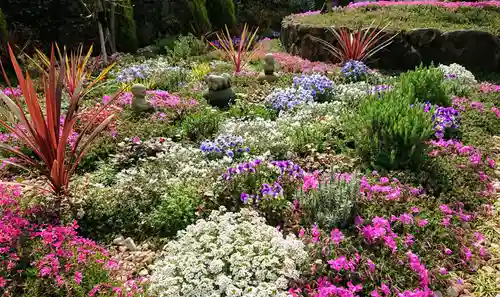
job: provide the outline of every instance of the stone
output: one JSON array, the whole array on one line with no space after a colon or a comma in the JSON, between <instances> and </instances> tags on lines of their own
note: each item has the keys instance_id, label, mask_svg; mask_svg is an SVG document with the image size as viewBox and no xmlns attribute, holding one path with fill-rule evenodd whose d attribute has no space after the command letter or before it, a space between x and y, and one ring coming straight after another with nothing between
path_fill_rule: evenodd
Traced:
<instances>
[{"instance_id":1,"label":"stone","mask_svg":"<svg viewBox=\"0 0 500 297\"><path fill-rule=\"evenodd\" d=\"M121 245L124 240L124 237L121 235L118 236L118 237L113 240L113 244L116 245Z\"/></svg>"},{"instance_id":2,"label":"stone","mask_svg":"<svg viewBox=\"0 0 500 297\"><path fill-rule=\"evenodd\" d=\"M137 251L138 249L133 240L129 237L122 241L121 246L125 246L129 251Z\"/></svg>"},{"instance_id":3,"label":"stone","mask_svg":"<svg viewBox=\"0 0 500 297\"><path fill-rule=\"evenodd\" d=\"M149 275L149 271L146 269L142 269L138 274L139 276L144 277Z\"/></svg>"},{"instance_id":4,"label":"stone","mask_svg":"<svg viewBox=\"0 0 500 297\"><path fill-rule=\"evenodd\" d=\"M134 84L131 89L131 91L133 95L132 102L131 107L132 105L132 109L136 115L141 115L141 114L154 112L154 108L146 99L146 90L147 90L145 86L141 84Z\"/></svg>"},{"instance_id":5,"label":"stone","mask_svg":"<svg viewBox=\"0 0 500 297\"><path fill-rule=\"evenodd\" d=\"M127 251L127 247L123 246L119 246L118 248L119 252L123 253Z\"/></svg>"},{"instance_id":6,"label":"stone","mask_svg":"<svg viewBox=\"0 0 500 297\"><path fill-rule=\"evenodd\" d=\"M209 75L207 78L208 89L203 93L203 96L211 106L217 107L223 109L229 108L229 105L233 103L236 97L235 91L231 88L231 76L227 74L224 74L220 76L214 75Z\"/></svg>"},{"instance_id":7,"label":"stone","mask_svg":"<svg viewBox=\"0 0 500 297\"><path fill-rule=\"evenodd\" d=\"M458 297L459 295L459 294L458 290L454 287L452 286L447 289L447 296L452 297Z\"/></svg>"},{"instance_id":8,"label":"stone","mask_svg":"<svg viewBox=\"0 0 500 297\"><path fill-rule=\"evenodd\" d=\"M449 64L457 63L471 70L478 70L492 72L500 71L500 37L487 32L472 30L459 30L444 32L436 28L418 28L413 30L397 32L386 29L384 39L396 35L388 46L373 56L372 60L368 61L368 65L375 68L394 70L404 70L413 69L421 63L425 65ZM323 26L300 23L296 18L287 17L282 22L280 39L287 52L312 61L335 62L335 57L319 42L312 37L322 39L335 46L337 42L334 35L326 28L334 24L327 24Z\"/></svg>"},{"instance_id":9,"label":"stone","mask_svg":"<svg viewBox=\"0 0 500 297\"><path fill-rule=\"evenodd\" d=\"M488 266L485 266L481 268L486 272L491 274L495 272L495 269L492 267Z\"/></svg>"},{"instance_id":10,"label":"stone","mask_svg":"<svg viewBox=\"0 0 500 297\"><path fill-rule=\"evenodd\" d=\"M275 59L273 54L269 53L267 54L266 54L264 58L264 62L263 73L258 76L258 81L262 82L266 81L269 82L273 82L277 80L278 80L278 76L274 73L275 69Z\"/></svg>"}]
</instances>

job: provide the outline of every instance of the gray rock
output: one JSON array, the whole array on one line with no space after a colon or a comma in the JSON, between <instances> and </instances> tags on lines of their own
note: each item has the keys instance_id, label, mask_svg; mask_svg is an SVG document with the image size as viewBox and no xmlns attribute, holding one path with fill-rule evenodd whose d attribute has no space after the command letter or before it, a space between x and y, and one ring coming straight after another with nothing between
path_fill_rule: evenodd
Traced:
<instances>
[{"instance_id":1,"label":"gray rock","mask_svg":"<svg viewBox=\"0 0 500 297\"><path fill-rule=\"evenodd\" d=\"M443 32L436 28L419 28L410 31L398 33L391 44L374 56L372 60L367 62L370 66L385 69L412 69L422 63L426 65L431 63L438 64L445 64L458 63L471 70L494 71L500 71L500 38L488 32L469 30L459 30L448 32ZM327 30L327 26L322 26L298 23L293 17L287 17L282 21L281 38L282 43L288 53L313 61L336 62L334 57L326 49L323 45L312 37L320 38L335 46L337 42L331 32ZM385 39L397 33L387 30Z\"/></svg>"},{"instance_id":2,"label":"gray rock","mask_svg":"<svg viewBox=\"0 0 500 297\"><path fill-rule=\"evenodd\" d=\"M124 242L124 237L121 235L118 236L118 237L113 240L113 244L116 245L122 245L123 240Z\"/></svg>"},{"instance_id":3,"label":"gray rock","mask_svg":"<svg viewBox=\"0 0 500 297\"><path fill-rule=\"evenodd\" d=\"M458 292L457 288L456 288L452 286L447 289L447 296L452 297L457 297L459 296L459 292Z\"/></svg>"},{"instance_id":4,"label":"gray rock","mask_svg":"<svg viewBox=\"0 0 500 297\"><path fill-rule=\"evenodd\" d=\"M138 251L138 249L136 245L133 240L129 237L122 241L121 246L125 246L129 251Z\"/></svg>"}]
</instances>

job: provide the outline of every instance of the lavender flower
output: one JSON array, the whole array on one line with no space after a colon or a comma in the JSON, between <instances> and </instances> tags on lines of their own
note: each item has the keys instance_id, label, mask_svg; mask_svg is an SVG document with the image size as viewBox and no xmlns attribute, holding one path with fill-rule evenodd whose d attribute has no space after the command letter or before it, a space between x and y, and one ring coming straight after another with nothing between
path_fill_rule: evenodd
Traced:
<instances>
[{"instance_id":1,"label":"lavender flower","mask_svg":"<svg viewBox=\"0 0 500 297\"><path fill-rule=\"evenodd\" d=\"M122 83L126 83L131 82L137 79L145 79L147 78L153 74L153 72L152 68L146 65L135 65L127 67L121 69L116 76L115 80L118 82Z\"/></svg>"},{"instance_id":2,"label":"lavender flower","mask_svg":"<svg viewBox=\"0 0 500 297\"><path fill-rule=\"evenodd\" d=\"M298 89L294 88L288 88L284 89L280 88L275 89L271 94L267 96L266 101L273 109L280 110L288 110L292 109L297 105L305 103L314 101L313 96L310 91L300 87Z\"/></svg>"},{"instance_id":3,"label":"lavender flower","mask_svg":"<svg viewBox=\"0 0 500 297\"><path fill-rule=\"evenodd\" d=\"M444 138L446 130L455 130L459 128L459 121L460 123L459 112L455 108L451 107L440 107L438 106L435 110L432 119L434 125L433 128L434 129L436 138L440 139ZM424 112L430 112L432 107L430 103L426 103L424 107Z\"/></svg>"},{"instance_id":4,"label":"lavender flower","mask_svg":"<svg viewBox=\"0 0 500 297\"><path fill-rule=\"evenodd\" d=\"M304 176L304 170L298 165L291 161L272 161L268 163L272 166L279 168L281 176L286 175L285 174L295 178L303 178Z\"/></svg>"},{"instance_id":5,"label":"lavender flower","mask_svg":"<svg viewBox=\"0 0 500 297\"><path fill-rule=\"evenodd\" d=\"M250 148L243 145L244 141L242 137L230 135L223 135L218 137L213 141L208 140L203 142L200 147L205 156L213 155L221 157L221 156L225 155L231 158L234 158L240 156L246 152L250 152Z\"/></svg>"},{"instance_id":6,"label":"lavender flower","mask_svg":"<svg viewBox=\"0 0 500 297\"><path fill-rule=\"evenodd\" d=\"M380 98L381 93L382 93L393 88L392 87L391 85L377 85L369 90L369 92L371 95L375 95L375 94L379 96Z\"/></svg>"},{"instance_id":7,"label":"lavender flower","mask_svg":"<svg viewBox=\"0 0 500 297\"><path fill-rule=\"evenodd\" d=\"M326 95L333 91L334 84L327 76L319 74L314 74L310 75L305 75L294 77L293 82L293 86L300 89L301 88L310 92L311 95L316 99L322 95Z\"/></svg>"},{"instance_id":8,"label":"lavender flower","mask_svg":"<svg viewBox=\"0 0 500 297\"><path fill-rule=\"evenodd\" d=\"M370 70L363 62L352 60L348 60L344 65L341 70L341 73L347 81L352 82L357 82L366 79L367 76Z\"/></svg>"}]
</instances>

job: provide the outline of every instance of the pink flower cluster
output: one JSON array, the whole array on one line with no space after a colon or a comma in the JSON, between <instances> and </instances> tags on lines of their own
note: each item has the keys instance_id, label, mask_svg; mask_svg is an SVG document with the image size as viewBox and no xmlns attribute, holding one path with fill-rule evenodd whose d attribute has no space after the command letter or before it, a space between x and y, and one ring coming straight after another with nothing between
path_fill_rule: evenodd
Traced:
<instances>
[{"instance_id":1,"label":"pink flower cluster","mask_svg":"<svg viewBox=\"0 0 500 297\"><path fill-rule=\"evenodd\" d=\"M321 62L313 62L306 59L303 59L297 56L291 55L287 53L274 53L274 57L279 64L282 71L286 72L297 73L323 73L332 72L336 67L332 64L328 64Z\"/></svg>"},{"instance_id":2,"label":"pink flower cluster","mask_svg":"<svg viewBox=\"0 0 500 297\"><path fill-rule=\"evenodd\" d=\"M371 184L365 175L361 180L360 185L360 191L362 196L367 200L371 200L375 197L382 197L388 200L398 200L402 197L408 192L410 197L411 196L417 197L423 193L423 189L406 186L401 184L399 180L395 178L390 179L387 177L381 177L374 183L376 184ZM378 174L374 171L373 175L375 176Z\"/></svg>"},{"instance_id":3,"label":"pink flower cluster","mask_svg":"<svg viewBox=\"0 0 500 297\"><path fill-rule=\"evenodd\" d=\"M480 84L480 91L484 93L500 92L500 85L497 85L486 82L484 82Z\"/></svg>"},{"instance_id":4,"label":"pink flower cluster","mask_svg":"<svg viewBox=\"0 0 500 297\"><path fill-rule=\"evenodd\" d=\"M418 256L409 250L407 253L408 261L410 267L413 271L419 275L420 281L420 286L425 289L428 289L428 287L430 283L428 270L426 268L424 264L422 264Z\"/></svg>"},{"instance_id":5,"label":"pink flower cluster","mask_svg":"<svg viewBox=\"0 0 500 297\"><path fill-rule=\"evenodd\" d=\"M387 6L404 5L428 5L439 6L448 8L453 9L460 7L479 7L496 6L500 6L500 1L492 1L470 2L453 2L431 1L378 1L376 2L356 2L358 3L351 2L347 7L353 8L366 6L371 5Z\"/></svg>"},{"instance_id":6,"label":"pink flower cluster","mask_svg":"<svg viewBox=\"0 0 500 297\"><path fill-rule=\"evenodd\" d=\"M10 88L8 87L2 90L1 90L6 96L11 97L18 97L22 96L22 92L19 86L15 88Z\"/></svg>"},{"instance_id":7,"label":"pink flower cluster","mask_svg":"<svg viewBox=\"0 0 500 297\"><path fill-rule=\"evenodd\" d=\"M324 178L320 177L319 171L315 171L311 174L306 174L304 177L304 181L302 187L301 186L302 191L307 192L312 189L317 190L320 185L328 184L331 180L328 178ZM334 177L335 182L336 181L344 181L348 183L352 180L352 175L348 173L337 173Z\"/></svg>"},{"instance_id":8,"label":"pink flower cluster","mask_svg":"<svg viewBox=\"0 0 500 297\"><path fill-rule=\"evenodd\" d=\"M465 98L455 97L452 102L453 106L454 107L458 110L462 111L466 111L467 109L471 109L476 110L481 112L485 112L486 110L484 104L478 101L470 101L469 99ZM497 118L500 118L500 109L493 105L489 110L490 110L490 112L494 113Z\"/></svg>"},{"instance_id":9,"label":"pink flower cluster","mask_svg":"<svg viewBox=\"0 0 500 297\"><path fill-rule=\"evenodd\" d=\"M72 226L57 226L32 223L31 218L36 218L39 213L39 208L23 209L20 204L21 196L21 187L0 185L0 266L3 272L0 276L0 290L7 296L18 288L20 278L37 277L44 280L44 285L51 285L68 291L69 296L71 291L85 281L95 281L93 273L107 273L109 278L109 274L118 268L118 263L110 258L106 249L98 245L94 241L78 236L76 231L78 227L75 221ZM30 263L28 270L34 270L38 276L32 276L23 267L22 263ZM111 296L134 296L127 293L135 291L129 291ZM27 249L30 253L26 254Z\"/></svg>"},{"instance_id":10,"label":"pink flower cluster","mask_svg":"<svg viewBox=\"0 0 500 297\"><path fill-rule=\"evenodd\" d=\"M488 168L495 169L495 161L491 158L482 154L480 150L471 146L467 146L456 140L445 140L441 139L439 140L433 140L429 142L433 150L429 152L429 156L434 157L445 155L468 157L468 164L462 164L457 167L461 169L470 168L477 172L479 181L486 185L486 190L481 193L483 196L488 196L495 192L490 178L484 171Z\"/></svg>"},{"instance_id":11,"label":"pink flower cluster","mask_svg":"<svg viewBox=\"0 0 500 297\"><path fill-rule=\"evenodd\" d=\"M359 295L355 293L362 291L363 287L361 284L354 285L351 280L347 284L347 288L333 285L334 284L330 283L326 277L320 277L316 282L316 289L309 286L303 290L297 288L293 288L289 290L289 294L294 297L303 296L299 293L305 293L305 296L324 297L358 297Z\"/></svg>"}]
</instances>

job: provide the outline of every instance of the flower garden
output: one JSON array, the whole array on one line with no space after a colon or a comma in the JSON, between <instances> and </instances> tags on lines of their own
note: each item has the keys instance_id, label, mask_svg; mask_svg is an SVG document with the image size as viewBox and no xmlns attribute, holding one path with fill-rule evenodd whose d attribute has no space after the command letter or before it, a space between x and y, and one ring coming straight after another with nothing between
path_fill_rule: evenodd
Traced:
<instances>
[{"instance_id":1,"label":"flower garden","mask_svg":"<svg viewBox=\"0 0 500 297\"><path fill-rule=\"evenodd\" d=\"M370 40L348 38L358 33L338 31L338 48L329 43L337 60L315 62L287 53L278 38L263 38L245 25L240 35L223 29L213 39L181 35L158 56L145 47L136 54L115 53L107 64L81 50L74 52L53 45L51 52L33 54L29 63L20 61L10 46L7 63L3 63L4 84L1 88L0 147L2 154L0 196L0 296L215 297L364 297L500 297L500 169L500 80L492 73L476 72L456 63L417 66L413 70L386 72L367 66L377 50ZM381 1L376 9L360 4L366 14L406 12L413 17L415 11L441 12L451 17L456 7L475 6L465 14L489 16L499 9L497 1L486 4L446 3L402 5ZM313 11L290 17L321 23L334 16ZM499 25L486 21L480 24L498 35ZM412 29L419 20L409 19L403 23ZM351 19L350 11L337 19Z\"/></svg>"}]
</instances>

